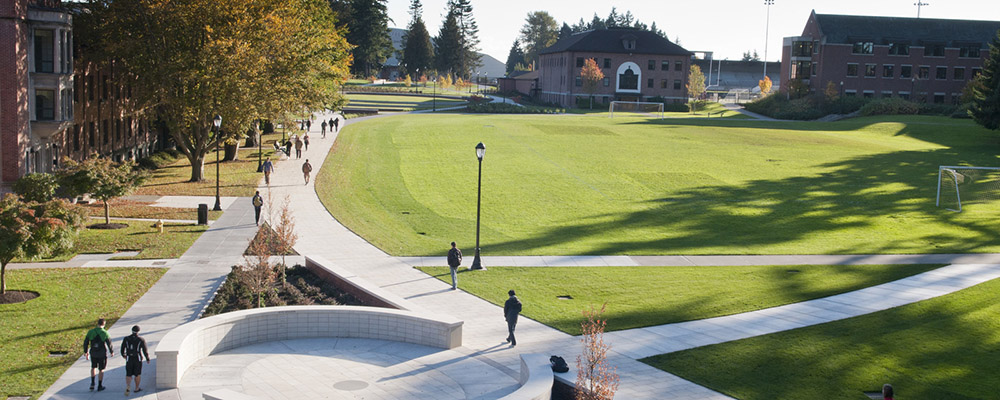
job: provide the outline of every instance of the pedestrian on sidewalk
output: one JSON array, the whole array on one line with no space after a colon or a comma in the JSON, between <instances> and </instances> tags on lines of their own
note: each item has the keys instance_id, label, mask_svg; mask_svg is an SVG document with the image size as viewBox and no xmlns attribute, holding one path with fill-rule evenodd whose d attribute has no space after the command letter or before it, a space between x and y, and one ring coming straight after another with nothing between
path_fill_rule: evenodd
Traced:
<instances>
[{"instance_id":1,"label":"pedestrian on sidewalk","mask_svg":"<svg viewBox=\"0 0 1000 400\"><path fill-rule=\"evenodd\" d=\"M331 123L333 127L331 131L332 133L336 133L339 132L339 118L331 118Z\"/></svg>"},{"instance_id":2,"label":"pedestrian on sidewalk","mask_svg":"<svg viewBox=\"0 0 1000 400\"><path fill-rule=\"evenodd\" d=\"M311 129L311 120L306 120L305 125L306 123L306 131L309 132L307 131Z\"/></svg>"},{"instance_id":3,"label":"pedestrian on sidewalk","mask_svg":"<svg viewBox=\"0 0 1000 400\"><path fill-rule=\"evenodd\" d=\"M255 211L255 222L258 227L259 225L259 220L263 203L262 197L257 190L252 198L252 203L254 207ZM269 180L269 173L265 171L266 180ZM264 165L270 165L270 161Z\"/></svg>"},{"instance_id":4,"label":"pedestrian on sidewalk","mask_svg":"<svg viewBox=\"0 0 1000 400\"><path fill-rule=\"evenodd\" d=\"M290 159L292 155L291 151L293 144L294 135L291 137L284 143L285 147L285 153Z\"/></svg>"},{"instance_id":5,"label":"pedestrian on sidewalk","mask_svg":"<svg viewBox=\"0 0 1000 400\"><path fill-rule=\"evenodd\" d=\"M450 269L452 281L452 290L457 290L457 270L461 264L462 259L462 255L461 251L457 247L455 242L451 242L451 249L448 251L447 260Z\"/></svg>"},{"instance_id":6,"label":"pedestrian on sidewalk","mask_svg":"<svg viewBox=\"0 0 1000 400\"><path fill-rule=\"evenodd\" d=\"M136 325L132 327L132 334L124 338L121 345L120 354L127 359L125 369L126 377L125 379L126 383L125 394L127 397L130 393L130 386L134 376L135 387L134 392L138 393L142 391L140 386L143 356L149 365L150 360L145 339L139 336L140 327Z\"/></svg>"},{"instance_id":7,"label":"pedestrian on sidewalk","mask_svg":"<svg viewBox=\"0 0 1000 400\"><path fill-rule=\"evenodd\" d=\"M300 125L300 130L305 130L305 121L303 120L301 120L299 121Z\"/></svg>"},{"instance_id":8,"label":"pedestrian on sidewalk","mask_svg":"<svg viewBox=\"0 0 1000 400\"><path fill-rule=\"evenodd\" d=\"M304 175L305 183L307 185L308 185L310 178L310 173L311 173L313 169L307 158L305 162L302 166L302 171Z\"/></svg>"},{"instance_id":9,"label":"pedestrian on sidewalk","mask_svg":"<svg viewBox=\"0 0 1000 400\"><path fill-rule=\"evenodd\" d=\"M97 387L98 392L106 389L103 385L104 370L109 356L114 357L112 344L108 333L105 327L106 322L104 318L97 319L97 326L87 332L83 345L85 358L91 361L91 378L90 389L92 392L95 388L94 380L96 375L98 380Z\"/></svg>"},{"instance_id":10,"label":"pedestrian on sidewalk","mask_svg":"<svg viewBox=\"0 0 1000 400\"><path fill-rule=\"evenodd\" d=\"M303 142L301 138L297 137L296 136L294 143L296 155L296 159L301 158L302 154L302 152Z\"/></svg>"},{"instance_id":11,"label":"pedestrian on sidewalk","mask_svg":"<svg viewBox=\"0 0 1000 400\"><path fill-rule=\"evenodd\" d=\"M274 169L274 167L272 163L269 158L266 158L262 166L265 178L265 182L268 186L270 183L270 176Z\"/></svg>"},{"instance_id":12,"label":"pedestrian on sidewalk","mask_svg":"<svg viewBox=\"0 0 1000 400\"><path fill-rule=\"evenodd\" d=\"M328 126L327 121L323 120L321 126L321 130L322 138L325 138L326 134L327 126Z\"/></svg>"},{"instance_id":13,"label":"pedestrian on sidewalk","mask_svg":"<svg viewBox=\"0 0 1000 400\"><path fill-rule=\"evenodd\" d=\"M306 133L303 138L304 146L304 150L307 151L308 151L309 143L309 137L308 133Z\"/></svg>"},{"instance_id":14,"label":"pedestrian on sidewalk","mask_svg":"<svg viewBox=\"0 0 1000 400\"><path fill-rule=\"evenodd\" d=\"M508 328L509 334L506 340L512 347L516 346L516 340L514 334L515 329L519 313L522 309L522 304L516 296L516 292L512 289L508 291L509 297L504 306L504 313Z\"/></svg>"}]
</instances>

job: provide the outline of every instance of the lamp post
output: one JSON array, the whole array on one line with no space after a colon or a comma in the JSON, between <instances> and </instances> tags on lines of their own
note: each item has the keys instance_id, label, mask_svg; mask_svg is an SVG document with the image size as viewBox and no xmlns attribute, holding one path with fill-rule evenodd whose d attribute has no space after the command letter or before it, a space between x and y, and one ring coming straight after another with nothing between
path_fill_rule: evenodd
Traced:
<instances>
[{"instance_id":1,"label":"lamp post","mask_svg":"<svg viewBox=\"0 0 1000 400\"><path fill-rule=\"evenodd\" d=\"M485 146L481 141L475 148L479 164L479 168L477 188L477 213L476 236L476 243L474 259L470 269L473 270L485 270L485 267L482 266L480 254L480 226L481 204L481 182L482 162L485 152Z\"/></svg>"},{"instance_id":2,"label":"lamp post","mask_svg":"<svg viewBox=\"0 0 1000 400\"><path fill-rule=\"evenodd\" d=\"M767 7L766 25L765 32L765 37L764 62L764 77L766 77L767 67L767 48L768 48L767 44L769 29L769 14L770 6L774 4L774 0L764 0L764 2Z\"/></svg>"},{"instance_id":3,"label":"lamp post","mask_svg":"<svg viewBox=\"0 0 1000 400\"><path fill-rule=\"evenodd\" d=\"M215 129L216 135L216 172L216 199L213 211L222 211L220 193L220 171L219 166L220 162L219 157L219 136L221 132L220 126L221 128L222 119L221 115L216 115L213 120L213 124Z\"/></svg>"},{"instance_id":4,"label":"lamp post","mask_svg":"<svg viewBox=\"0 0 1000 400\"><path fill-rule=\"evenodd\" d=\"M436 84L437 78L435 77L436 78L431 81L434 83L433 92L432 108L432 112L436 112Z\"/></svg>"},{"instance_id":5,"label":"lamp post","mask_svg":"<svg viewBox=\"0 0 1000 400\"><path fill-rule=\"evenodd\" d=\"M258 123L258 135L257 139L258 145L258 164L257 173L263 173L262 158L262 139L264 127L264 123L259 120Z\"/></svg>"},{"instance_id":6,"label":"lamp post","mask_svg":"<svg viewBox=\"0 0 1000 400\"><path fill-rule=\"evenodd\" d=\"M841 81L840 84L840 97L843 97L844 95L844 81Z\"/></svg>"}]
</instances>

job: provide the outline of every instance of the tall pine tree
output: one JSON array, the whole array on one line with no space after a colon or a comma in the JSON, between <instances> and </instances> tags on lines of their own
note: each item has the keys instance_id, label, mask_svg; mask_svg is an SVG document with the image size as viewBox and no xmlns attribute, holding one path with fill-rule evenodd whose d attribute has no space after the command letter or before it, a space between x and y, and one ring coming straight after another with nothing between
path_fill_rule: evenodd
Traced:
<instances>
[{"instance_id":1,"label":"tall pine tree","mask_svg":"<svg viewBox=\"0 0 1000 400\"><path fill-rule=\"evenodd\" d=\"M461 31L458 22L458 16L449 9L444 22L441 26L438 35L434 40L435 50L435 64L438 74L454 74L460 72L461 64L460 59L462 55L461 38Z\"/></svg>"},{"instance_id":2,"label":"tall pine tree","mask_svg":"<svg viewBox=\"0 0 1000 400\"><path fill-rule=\"evenodd\" d=\"M457 75L465 77L467 81L476 69L483 65L480 61L481 57L479 50L478 26L473 15L473 9L470 0L450 0L449 3L454 4L453 8L456 10L457 20L461 35L461 56L460 63Z\"/></svg>"},{"instance_id":3,"label":"tall pine tree","mask_svg":"<svg viewBox=\"0 0 1000 400\"><path fill-rule=\"evenodd\" d=\"M551 15L544 11L537 11L528 13L524 25L520 31L521 36L519 37L524 46L526 55L526 59L529 64L538 62L538 53L542 50L554 44L558 38L559 32L557 22Z\"/></svg>"},{"instance_id":4,"label":"tall pine tree","mask_svg":"<svg viewBox=\"0 0 1000 400\"><path fill-rule=\"evenodd\" d=\"M350 0L350 16L347 22L348 32L346 36L349 43L356 46L353 50L354 63L352 67L352 73L368 76L378 72L382 64L392 53L393 49L388 27L389 18L387 12L386 0Z\"/></svg>"},{"instance_id":5,"label":"tall pine tree","mask_svg":"<svg viewBox=\"0 0 1000 400\"><path fill-rule=\"evenodd\" d=\"M986 60L981 74L976 77L978 84L974 86L974 100L970 112L973 118L979 125L992 130L1000 129L1000 31L998 31L997 36L990 45L990 54Z\"/></svg>"},{"instance_id":6,"label":"tall pine tree","mask_svg":"<svg viewBox=\"0 0 1000 400\"><path fill-rule=\"evenodd\" d=\"M524 69L525 56L525 52L521 48L519 41L516 38L510 50L506 63L506 72L508 76L513 72L517 70L519 65Z\"/></svg>"},{"instance_id":7,"label":"tall pine tree","mask_svg":"<svg viewBox=\"0 0 1000 400\"><path fill-rule=\"evenodd\" d=\"M419 79L420 75L425 74L428 70L433 68L434 60L434 49L428 32L425 24L422 18L422 6L419 0L412 0L410 7L410 13L412 17L407 30L402 39L402 44L403 48L401 61L404 66L407 74L414 75L414 79Z\"/></svg>"}]
</instances>

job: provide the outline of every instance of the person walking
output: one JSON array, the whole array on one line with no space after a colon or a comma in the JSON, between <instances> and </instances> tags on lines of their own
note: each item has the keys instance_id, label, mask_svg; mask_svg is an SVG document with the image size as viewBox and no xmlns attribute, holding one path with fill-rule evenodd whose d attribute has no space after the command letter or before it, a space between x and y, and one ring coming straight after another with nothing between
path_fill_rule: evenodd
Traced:
<instances>
[{"instance_id":1,"label":"person walking","mask_svg":"<svg viewBox=\"0 0 1000 400\"><path fill-rule=\"evenodd\" d=\"M516 296L514 289L508 291L509 297L504 306L504 313L508 328L509 334L506 341L511 344L511 347L516 346L516 340L514 334L515 329L519 313L522 309L522 304Z\"/></svg>"},{"instance_id":2,"label":"person walking","mask_svg":"<svg viewBox=\"0 0 1000 400\"><path fill-rule=\"evenodd\" d=\"M97 387L97 391L102 391L106 389L103 385L104 370L109 356L113 357L114 353L110 337L105 327L106 322L104 318L97 319L97 326L87 332L83 345L85 358L91 361L91 378L90 389L92 392L95 388L95 375L98 379Z\"/></svg>"},{"instance_id":3,"label":"person walking","mask_svg":"<svg viewBox=\"0 0 1000 400\"><path fill-rule=\"evenodd\" d=\"M285 154L290 158L292 157L291 148L292 150L294 135L287 140L286 139L285 146Z\"/></svg>"},{"instance_id":4,"label":"person walking","mask_svg":"<svg viewBox=\"0 0 1000 400\"><path fill-rule=\"evenodd\" d=\"M126 383L125 396L129 396L131 383L134 376L134 393L142 391L140 385L143 357L145 357L146 363L149 364L150 360L145 339L139 336L140 327L136 325L132 327L132 334L123 339L120 350L120 354L126 358L126 362L125 371L126 375L125 379Z\"/></svg>"},{"instance_id":5,"label":"person walking","mask_svg":"<svg viewBox=\"0 0 1000 400\"><path fill-rule=\"evenodd\" d=\"M302 166L302 171L304 175L305 184L308 185L310 178L310 173L311 173L313 169L307 158L305 162Z\"/></svg>"},{"instance_id":6,"label":"person walking","mask_svg":"<svg viewBox=\"0 0 1000 400\"><path fill-rule=\"evenodd\" d=\"M268 186L270 183L270 176L274 169L274 167L272 163L269 158L266 158L262 166L265 178L265 182Z\"/></svg>"},{"instance_id":7,"label":"person walking","mask_svg":"<svg viewBox=\"0 0 1000 400\"><path fill-rule=\"evenodd\" d=\"M296 155L296 159L301 158L302 154L302 152L303 142L301 138L297 137L296 136L294 143Z\"/></svg>"},{"instance_id":8,"label":"person walking","mask_svg":"<svg viewBox=\"0 0 1000 400\"><path fill-rule=\"evenodd\" d=\"M304 146L304 150L307 151L308 151L309 143L309 137L308 133L306 133L303 138Z\"/></svg>"},{"instance_id":9,"label":"person walking","mask_svg":"<svg viewBox=\"0 0 1000 400\"><path fill-rule=\"evenodd\" d=\"M311 120L306 120L305 123L306 128L306 132L311 129Z\"/></svg>"},{"instance_id":10,"label":"person walking","mask_svg":"<svg viewBox=\"0 0 1000 400\"><path fill-rule=\"evenodd\" d=\"M255 211L255 222L257 226L259 226L259 222L261 211L263 205L263 201L262 197L257 190L252 198L252 203L254 207ZM269 181L269 174L265 168L265 176ZM264 165L268 165L271 163L269 162Z\"/></svg>"},{"instance_id":11,"label":"person walking","mask_svg":"<svg viewBox=\"0 0 1000 400\"><path fill-rule=\"evenodd\" d=\"M339 118L331 118L331 123L333 126L332 130L330 131L333 133L337 133L339 130Z\"/></svg>"},{"instance_id":12,"label":"person walking","mask_svg":"<svg viewBox=\"0 0 1000 400\"><path fill-rule=\"evenodd\" d=\"M299 121L300 125L300 130L304 130L305 128L305 121L303 120L301 120Z\"/></svg>"},{"instance_id":13,"label":"person walking","mask_svg":"<svg viewBox=\"0 0 1000 400\"><path fill-rule=\"evenodd\" d=\"M452 290L457 290L457 270L461 264L462 260L462 254L460 250L456 246L456 242L451 242L451 248L448 252L447 257L447 261L450 268L452 281Z\"/></svg>"},{"instance_id":14,"label":"person walking","mask_svg":"<svg viewBox=\"0 0 1000 400\"><path fill-rule=\"evenodd\" d=\"M323 120L321 124L321 133L323 139L324 137L325 139L327 126L328 126L327 121Z\"/></svg>"}]
</instances>

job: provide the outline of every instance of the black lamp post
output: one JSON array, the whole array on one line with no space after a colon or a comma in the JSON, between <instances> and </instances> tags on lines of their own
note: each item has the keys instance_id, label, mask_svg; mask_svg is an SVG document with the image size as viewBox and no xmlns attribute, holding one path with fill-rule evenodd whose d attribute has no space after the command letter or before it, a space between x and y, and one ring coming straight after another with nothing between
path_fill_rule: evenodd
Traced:
<instances>
[{"instance_id":1,"label":"black lamp post","mask_svg":"<svg viewBox=\"0 0 1000 400\"><path fill-rule=\"evenodd\" d=\"M436 78L433 80L434 84L433 93L432 108L432 112L436 112L436 84L437 78Z\"/></svg>"},{"instance_id":2,"label":"black lamp post","mask_svg":"<svg viewBox=\"0 0 1000 400\"><path fill-rule=\"evenodd\" d=\"M485 267L482 266L480 254L480 226L481 204L481 182L482 162L485 152L485 145L481 142L475 147L477 156L479 163L479 168L477 188L477 214L476 237L476 243L474 259L470 269L473 270L485 270Z\"/></svg>"},{"instance_id":3,"label":"black lamp post","mask_svg":"<svg viewBox=\"0 0 1000 400\"><path fill-rule=\"evenodd\" d=\"M220 177L219 163L220 165L219 154L219 137L221 130L222 117L220 115L216 115L213 121L214 126L217 145L216 148L216 199L213 211L222 211L220 193L220 185L219 181Z\"/></svg>"},{"instance_id":4,"label":"black lamp post","mask_svg":"<svg viewBox=\"0 0 1000 400\"><path fill-rule=\"evenodd\" d=\"M257 137L258 145L258 166L257 173L263 173L262 158L262 140L264 124L262 121L259 121L258 130L258 139Z\"/></svg>"}]
</instances>

